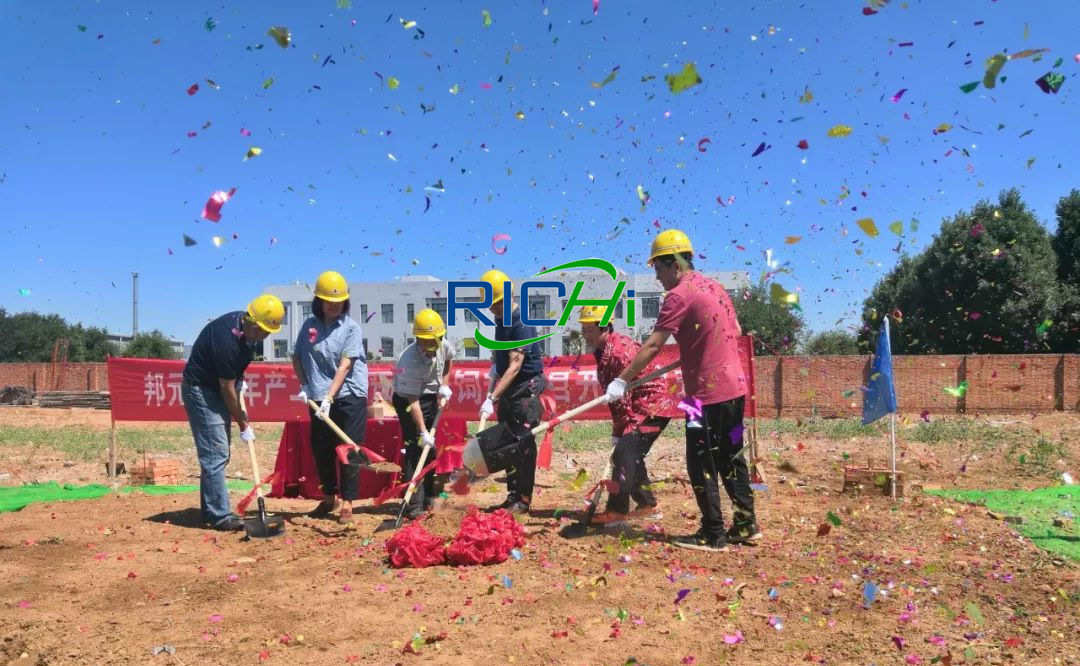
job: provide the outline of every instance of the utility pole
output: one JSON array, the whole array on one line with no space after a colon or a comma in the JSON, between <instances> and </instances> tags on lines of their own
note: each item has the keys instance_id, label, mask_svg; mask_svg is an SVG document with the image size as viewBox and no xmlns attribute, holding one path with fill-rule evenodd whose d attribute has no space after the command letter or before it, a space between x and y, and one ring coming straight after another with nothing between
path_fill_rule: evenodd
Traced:
<instances>
[{"instance_id":1,"label":"utility pole","mask_svg":"<svg viewBox=\"0 0 1080 666\"><path fill-rule=\"evenodd\" d=\"M138 272L132 272L132 337L134 338L138 333Z\"/></svg>"}]
</instances>

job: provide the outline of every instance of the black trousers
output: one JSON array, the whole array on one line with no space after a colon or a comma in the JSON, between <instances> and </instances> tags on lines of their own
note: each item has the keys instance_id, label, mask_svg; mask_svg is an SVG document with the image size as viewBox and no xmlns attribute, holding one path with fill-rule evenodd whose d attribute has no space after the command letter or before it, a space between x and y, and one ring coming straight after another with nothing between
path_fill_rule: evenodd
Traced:
<instances>
[{"instance_id":1,"label":"black trousers","mask_svg":"<svg viewBox=\"0 0 1080 666\"><path fill-rule=\"evenodd\" d=\"M405 454L403 462L403 482L410 481L418 467L423 447L419 440L421 435L409 410L409 400L395 393L392 402L400 423ZM410 499L407 513L414 513L426 509L435 498L435 473L428 473L418 483L415 491ZM425 428L431 430L437 413L438 399L437 394L425 394L420 397L419 402ZM432 449L424 463L425 467L435 459L436 451Z\"/></svg>"},{"instance_id":2,"label":"black trousers","mask_svg":"<svg viewBox=\"0 0 1080 666\"><path fill-rule=\"evenodd\" d=\"M542 416L542 407L539 397L548 384L542 374L516 383L501 396L497 406L499 422L506 425L512 434L521 438L521 445L518 457L506 471L506 481L509 499L530 503L535 483L537 448L535 439L530 433L531 429L540 423Z\"/></svg>"},{"instance_id":3,"label":"black trousers","mask_svg":"<svg viewBox=\"0 0 1080 666\"><path fill-rule=\"evenodd\" d=\"M360 466L370 462L365 455L357 451L350 452L347 464L340 464L335 449L342 441L309 407L311 422L311 442L314 459L325 499L338 494L345 500L358 500ZM363 444L367 418L367 398L356 396L340 396L331 404L329 418L357 444Z\"/></svg>"},{"instance_id":4,"label":"black trousers","mask_svg":"<svg viewBox=\"0 0 1080 666\"><path fill-rule=\"evenodd\" d=\"M702 530L710 536L720 536L725 534L719 486L720 482L734 505L733 523L736 528L752 525L755 521L754 500L749 483L749 472L746 459L742 452L744 444L742 435L744 396L732 400L703 406L703 414L700 420L700 427L691 427L689 421L686 430L687 473L702 515L701 522ZM735 442L732 437L733 431L737 433Z\"/></svg>"},{"instance_id":5,"label":"black trousers","mask_svg":"<svg viewBox=\"0 0 1080 666\"><path fill-rule=\"evenodd\" d=\"M612 474L611 479L619 484L619 493L609 494L605 510L620 513L628 513L630 498L639 506L656 506L657 500L649 488L650 481L645 460L652 446L669 422L670 418L658 417L649 417L637 429L625 433L618 440L612 453Z\"/></svg>"}]
</instances>

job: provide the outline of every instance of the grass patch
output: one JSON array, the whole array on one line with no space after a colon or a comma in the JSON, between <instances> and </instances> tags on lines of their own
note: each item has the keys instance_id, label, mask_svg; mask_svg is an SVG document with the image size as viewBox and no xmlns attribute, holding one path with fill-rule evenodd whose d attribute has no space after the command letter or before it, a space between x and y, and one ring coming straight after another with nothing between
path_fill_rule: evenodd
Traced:
<instances>
[{"instance_id":1,"label":"grass patch","mask_svg":"<svg viewBox=\"0 0 1080 666\"><path fill-rule=\"evenodd\" d=\"M80 485L66 484L62 486L54 481L11 487L0 487L0 513L20 510L31 503L95 499L106 495L114 490L108 486L100 484ZM199 491L199 485L180 485L176 486L127 486L118 488L114 492L129 493L136 492L153 495L188 493ZM252 487L248 481L228 480L227 485L230 490L247 492Z\"/></svg>"},{"instance_id":2,"label":"grass patch","mask_svg":"<svg viewBox=\"0 0 1080 666\"><path fill-rule=\"evenodd\" d=\"M1080 505L1080 486L1056 486L1031 490L934 490L925 492L932 495L980 505L992 511L1009 516L1022 516L1025 522L1018 527L1020 532L1038 546L1047 551L1080 562L1080 538L1075 527L1071 531L1054 527L1051 521L1058 517L1070 517L1074 519Z\"/></svg>"},{"instance_id":3,"label":"grass patch","mask_svg":"<svg viewBox=\"0 0 1080 666\"><path fill-rule=\"evenodd\" d=\"M89 462L105 459L109 443L109 431L92 429L82 426L49 427L35 426L0 426L0 446L26 450L28 456L41 449L56 450L72 461ZM194 442L190 429L186 426L162 428L140 428L117 426L117 451L120 458L141 452L160 453L194 452ZM281 424L258 424L258 438L270 442L276 442L280 439L282 428ZM234 424L232 436L234 444L239 442L239 433Z\"/></svg>"},{"instance_id":4,"label":"grass patch","mask_svg":"<svg viewBox=\"0 0 1080 666\"><path fill-rule=\"evenodd\" d=\"M805 419L758 419L758 432L761 437L780 435L807 436L820 436L830 439L846 439L854 437L877 436L888 432L888 421L881 421L864 426L858 418L835 419L809 418Z\"/></svg>"}]
</instances>

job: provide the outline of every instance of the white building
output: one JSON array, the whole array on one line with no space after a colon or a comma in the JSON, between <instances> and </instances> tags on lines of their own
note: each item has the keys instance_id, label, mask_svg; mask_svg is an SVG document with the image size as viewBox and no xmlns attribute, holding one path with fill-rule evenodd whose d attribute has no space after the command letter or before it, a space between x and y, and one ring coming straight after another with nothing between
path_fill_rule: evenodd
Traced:
<instances>
[{"instance_id":1,"label":"white building","mask_svg":"<svg viewBox=\"0 0 1080 666\"><path fill-rule=\"evenodd\" d=\"M391 282L350 284L350 314L362 327L365 349L374 360L393 360L413 340L411 332L415 313L425 308L435 309L448 323L447 308L448 285L445 280L425 275L406 275ZM584 281L581 298L610 298L615 286L607 274L600 272L567 271L563 273L524 278L511 277L516 289L522 279L561 281L566 287L565 296L559 299L555 288L529 289L528 315L534 319L558 319L577 281ZM285 361L289 359L304 320L311 315L312 285L297 283L289 285L269 285L264 291L278 296L285 305L286 316L280 332L269 336L264 343L266 361ZM627 325L625 293L618 303L612 322L618 330L641 340L650 333L658 315L663 292L653 273L618 276L626 282L626 291L635 290L636 320L633 329ZM468 359L488 359L492 352L475 344L474 335L479 321L469 313L458 309L454 326L448 326L448 338ZM572 346L579 330L576 311L562 332L543 341L546 356L578 352ZM749 286L749 274L744 271L702 272L723 284L734 298ZM494 328L481 325L482 334L494 339ZM539 334L550 333L554 327L540 327Z\"/></svg>"}]
</instances>

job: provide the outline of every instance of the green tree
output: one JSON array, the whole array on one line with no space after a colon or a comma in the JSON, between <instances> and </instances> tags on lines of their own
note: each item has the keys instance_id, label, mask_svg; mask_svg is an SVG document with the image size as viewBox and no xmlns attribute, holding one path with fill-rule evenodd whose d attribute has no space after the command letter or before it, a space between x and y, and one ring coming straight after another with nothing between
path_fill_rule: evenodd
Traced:
<instances>
[{"instance_id":1,"label":"green tree","mask_svg":"<svg viewBox=\"0 0 1080 666\"><path fill-rule=\"evenodd\" d=\"M732 298L738 321L744 334L752 334L760 344L755 345L755 353L766 355L777 353L784 355L796 353L804 322L800 311L787 305L773 302L770 298L769 290L764 282L751 287L744 293Z\"/></svg>"},{"instance_id":2,"label":"green tree","mask_svg":"<svg viewBox=\"0 0 1080 666\"><path fill-rule=\"evenodd\" d=\"M865 304L861 339L866 343L875 336L884 315L893 314L893 353L1014 353L1049 350L1045 321L1052 320L1058 310L1062 294L1057 282L1057 262L1047 232L1021 200L1017 189L1002 192L996 205L984 200L977 203L970 212L960 212L952 220L944 220L940 231L922 255L904 259L876 285Z\"/></svg>"},{"instance_id":3,"label":"green tree","mask_svg":"<svg viewBox=\"0 0 1080 666\"><path fill-rule=\"evenodd\" d=\"M1051 345L1054 351L1073 353L1080 352L1080 190L1074 190L1060 200L1056 206L1057 230L1051 241L1057 260L1057 273L1062 289L1062 300L1054 324L1050 330Z\"/></svg>"},{"instance_id":4,"label":"green tree","mask_svg":"<svg viewBox=\"0 0 1080 666\"><path fill-rule=\"evenodd\" d=\"M154 330L150 332L137 334L124 348L121 355L125 357L171 359L180 358L169 340L160 330Z\"/></svg>"},{"instance_id":5,"label":"green tree","mask_svg":"<svg viewBox=\"0 0 1080 666\"><path fill-rule=\"evenodd\" d=\"M855 355L869 353L865 346L861 347L856 335L848 331L842 330L833 330L820 332L809 337L803 347L803 353L811 355Z\"/></svg>"},{"instance_id":6,"label":"green tree","mask_svg":"<svg viewBox=\"0 0 1080 666\"><path fill-rule=\"evenodd\" d=\"M104 362L108 356L116 356L120 353L118 346L107 338L108 334L104 329L92 327L83 327L80 323L70 327L67 335L69 342L69 360L73 362Z\"/></svg>"},{"instance_id":7,"label":"green tree","mask_svg":"<svg viewBox=\"0 0 1080 666\"><path fill-rule=\"evenodd\" d=\"M57 315L44 315L33 312L10 315L4 309L0 309L0 362L51 362L54 345L60 338L67 338L69 327L66 321Z\"/></svg>"}]
</instances>

